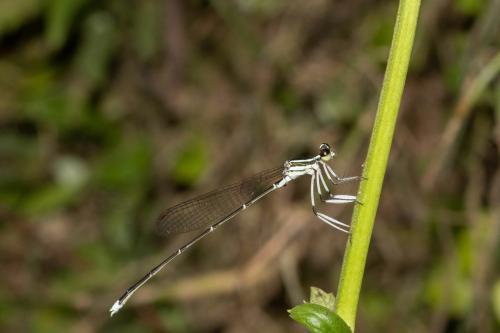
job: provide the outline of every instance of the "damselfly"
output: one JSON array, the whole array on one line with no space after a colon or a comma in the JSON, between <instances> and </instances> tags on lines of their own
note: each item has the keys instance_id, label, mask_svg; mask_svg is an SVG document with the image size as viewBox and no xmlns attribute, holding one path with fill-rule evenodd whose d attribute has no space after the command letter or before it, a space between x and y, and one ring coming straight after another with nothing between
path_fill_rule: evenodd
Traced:
<instances>
[{"instance_id":1,"label":"damselfly","mask_svg":"<svg viewBox=\"0 0 500 333\"><path fill-rule=\"evenodd\" d=\"M128 289L113 305L110 310L111 316L118 312L136 291L170 262L198 241L271 192L284 186L293 180L304 175L311 175L310 188L310 196L313 213L322 221L336 229L348 233L349 226L328 215L317 211L315 201L316 193L322 202L336 204L357 202L356 196L350 195L332 194L328 182L333 185L360 180L360 176L346 177L339 177L327 163L334 157L335 153L328 144L322 143L319 148L319 155L309 159L286 161L282 167L265 171L243 181L208 193L172 207L164 211L160 216L158 222L159 232L163 234L176 234L206 228L203 232L169 256Z\"/></svg>"}]
</instances>

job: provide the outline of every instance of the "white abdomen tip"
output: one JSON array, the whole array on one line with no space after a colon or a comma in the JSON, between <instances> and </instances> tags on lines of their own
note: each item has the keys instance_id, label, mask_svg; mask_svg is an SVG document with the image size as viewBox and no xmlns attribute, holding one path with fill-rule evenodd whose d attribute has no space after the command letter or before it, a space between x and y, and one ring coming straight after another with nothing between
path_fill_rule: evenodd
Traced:
<instances>
[{"instance_id":1,"label":"white abdomen tip","mask_svg":"<svg viewBox=\"0 0 500 333\"><path fill-rule=\"evenodd\" d=\"M113 305L109 311L110 311L110 315L111 317L121 309L123 305L122 304L121 305L119 300L117 300Z\"/></svg>"}]
</instances>

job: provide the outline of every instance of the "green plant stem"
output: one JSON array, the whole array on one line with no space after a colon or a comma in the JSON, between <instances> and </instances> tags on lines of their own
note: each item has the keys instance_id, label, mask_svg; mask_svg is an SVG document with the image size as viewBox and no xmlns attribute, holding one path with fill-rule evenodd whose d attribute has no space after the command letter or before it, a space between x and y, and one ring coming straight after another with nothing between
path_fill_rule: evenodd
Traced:
<instances>
[{"instance_id":1,"label":"green plant stem","mask_svg":"<svg viewBox=\"0 0 500 333\"><path fill-rule=\"evenodd\" d=\"M354 331L356 314L359 297L369 245L388 159L400 103L413 44L420 4L420 0L401 0L399 4L394 33L374 126L363 174L366 180L361 182L359 193L359 200L364 204L355 206L352 221L352 231L347 244L336 300L336 312Z\"/></svg>"}]
</instances>

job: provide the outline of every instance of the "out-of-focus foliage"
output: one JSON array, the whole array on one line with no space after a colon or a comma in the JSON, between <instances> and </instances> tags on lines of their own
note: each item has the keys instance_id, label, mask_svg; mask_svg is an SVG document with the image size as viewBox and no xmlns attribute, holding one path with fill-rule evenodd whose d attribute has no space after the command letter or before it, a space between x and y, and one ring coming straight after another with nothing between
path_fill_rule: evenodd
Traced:
<instances>
[{"instance_id":1,"label":"out-of-focus foliage","mask_svg":"<svg viewBox=\"0 0 500 333\"><path fill-rule=\"evenodd\" d=\"M52 49L57 50L61 48L68 38L71 28L71 24L75 22L76 15L88 1L84 0L67 1L63 0L53 0L47 2L46 25L46 40L48 44Z\"/></svg>"},{"instance_id":2,"label":"out-of-focus foliage","mask_svg":"<svg viewBox=\"0 0 500 333\"><path fill-rule=\"evenodd\" d=\"M334 290L346 237L318 222L310 212L307 181L300 180L245 212L238 221L220 229L186 253L136 295L118 316L108 319L108 309L119 294L185 239L159 239L154 233L154 223L161 210L182 200L290 159L312 156L321 142L332 142L338 154L332 165L340 175L359 175L382 79L397 5L395 1L272 1L130 0L126 1L0 0L0 305L0 331L5 332L301 332L302 328L288 318L286 310L300 303L309 285ZM500 142L500 89L498 70L500 1L494 0L424 1L414 53L364 282L357 328L360 332L496 332L500 330L499 262ZM340 221L348 222L351 209L331 211ZM341 188L342 193L355 192L357 188Z\"/></svg>"},{"instance_id":3,"label":"out-of-focus foliage","mask_svg":"<svg viewBox=\"0 0 500 333\"><path fill-rule=\"evenodd\" d=\"M492 305L496 315L497 319L500 319L500 280L497 280L494 285L492 294L491 295L491 299Z\"/></svg>"},{"instance_id":4,"label":"out-of-focus foliage","mask_svg":"<svg viewBox=\"0 0 500 333\"><path fill-rule=\"evenodd\" d=\"M35 0L22 0L16 1L2 0L0 3L0 37L2 37L11 31L18 29L30 20L41 14L45 1Z\"/></svg>"},{"instance_id":5,"label":"out-of-focus foliage","mask_svg":"<svg viewBox=\"0 0 500 333\"><path fill-rule=\"evenodd\" d=\"M172 170L173 179L179 184L184 185L191 185L199 179L207 165L207 148L205 145L206 141L201 136L197 135L189 140L184 148L179 153Z\"/></svg>"}]
</instances>

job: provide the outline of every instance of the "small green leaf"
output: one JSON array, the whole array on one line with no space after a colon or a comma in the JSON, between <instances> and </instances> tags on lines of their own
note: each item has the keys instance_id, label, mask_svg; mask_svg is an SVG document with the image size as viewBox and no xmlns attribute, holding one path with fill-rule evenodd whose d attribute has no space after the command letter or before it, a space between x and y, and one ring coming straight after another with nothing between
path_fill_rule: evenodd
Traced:
<instances>
[{"instance_id":1,"label":"small green leaf","mask_svg":"<svg viewBox=\"0 0 500 333\"><path fill-rule=\"evenodd\" d=\"M336 314L325 307L317 304L305 303L306 304L299 305L290 310L289 311L291 318L305 326L311 333L351 333L349 326Z\"/></svg>"},{"instance_id":2,"label":"small green leaf","mask_svg":"<svg viewBox=\"0 0 500 333\"><path fill-rule=\"evenodd\" d=\"M334 311L335 296L331 293L328 293L319 288L315 287L311 287L310 290L310 303L317 304L325 307L332 311Z\"/></svg>"}]
</instances>

